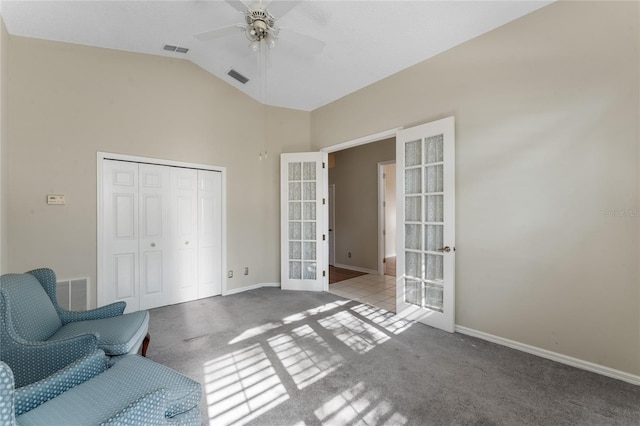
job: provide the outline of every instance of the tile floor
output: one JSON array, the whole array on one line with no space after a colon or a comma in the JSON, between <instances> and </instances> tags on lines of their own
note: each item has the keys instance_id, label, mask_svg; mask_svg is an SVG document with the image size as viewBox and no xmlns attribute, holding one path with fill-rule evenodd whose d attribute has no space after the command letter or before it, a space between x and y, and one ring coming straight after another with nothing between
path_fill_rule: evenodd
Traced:
<instances>
[{"instance_id":1,"label":"tile floor","mask_svg":"<svg viewBox=\"0 0 640 426\"><path fill-rule=\"evenodd\" d=\"M391 276L369 274L334 283L329 286L329 292L340 296L365 303L388 310L392 312L396 312L396 293L395 278Z\"/></svg>"}]
</instances>

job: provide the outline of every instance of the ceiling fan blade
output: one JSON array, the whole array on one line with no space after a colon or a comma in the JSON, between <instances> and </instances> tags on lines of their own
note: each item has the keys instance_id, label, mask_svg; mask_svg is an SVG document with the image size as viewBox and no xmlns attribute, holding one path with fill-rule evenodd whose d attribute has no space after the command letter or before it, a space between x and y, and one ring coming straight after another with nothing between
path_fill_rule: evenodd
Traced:
<instances>
[{"instance_id":1,"label":"ceiling fan blade","mask_svg":"<svg viewBox=\"0 0 640 426\"><path fill-rule=\"evenodd\" d=\"M277 19L281 18L283 16L295 7L305 0L275 0L268 3L267 9L272 16Z\"/></svg>"},{"instance_id":2,"label":"ceiling fan blade","mask_svg":"<svg viewBox=\"0 0 640 426\"><path fill-rule=\"evenodd\" d=\"M224 0L232 7L240 12L246 12L248 9L248 7L243 1L239 0Z\"/></svg>"},{"instance_id":3,"label":"ceiling fan blade","mask_svg":"<svg viewBox=\"0 0 640 426\"><path fill-rule=\"evenodd\" d=\"M207 41L216 39L228 36L239 32L244 31L244 26L240 24L234 24L236 25L227 26L204 32L194 35L195 38L201 41Z\"/></svg>"},{"instance_id":4,"label":"ceiling fan blade","mask_svg":"<svg viewBox=\"0 0 640 426\"><path fill-rule=\"evenodd\" d=\"M306 35L284 28L280 28L280 33L279 42L284 41L296 44L299 48L311 54L318 54L322 52L326 43L314 37Z\"/></svg>"}]
</instances>

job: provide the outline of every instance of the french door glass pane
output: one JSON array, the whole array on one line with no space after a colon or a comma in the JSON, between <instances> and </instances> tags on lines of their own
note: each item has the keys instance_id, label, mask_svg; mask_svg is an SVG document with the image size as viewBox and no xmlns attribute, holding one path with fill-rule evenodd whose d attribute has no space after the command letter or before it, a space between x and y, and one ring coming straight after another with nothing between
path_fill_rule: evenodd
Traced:
<instances>
[{"instance_id":1,"label":"french door glass pane","mask_svg":"<svg viewBox=\"0 0 640 426\"><path fill-rule=\"evenodd\" d=\"M316 203L314 202L304 202L303 205L303 219L306 220L316 220Z\"/></svg>"},{"instance_id":2,"label":"french door glass pane","mask_svg":"<svg viewBox=\"0 0 640 426\"><path fill-rule=\"evenodd\" d=\"M408 303L420 306L421 304L421 286L423 284L419 281L410 279L407 279L405 283L405 302Z\"/></svg>"},{"instance_id":3,"label":"french door glass pane","mask_svg":"<svg viewBox=\"0 0 640 426\"><path fill-rule=\"evenodd\" d=\"M406 252L405 257L405 272L407 276L415 278L422 278L422 254L413 252Z\"/></svg>"},{"instance_id":4,"label":"french door glass pane","mask_svg":"<svg viewBox=\"0 0 640 426\"><path fill-rule=\"evenodd\" d=\"M289 199L290 201L301 200L301 184L298 182L292 182L290 183L289 184Z\"/></svg>"},{"instance_id":5,"label":"french door glass pane","mask_svg":"<svg viewBox=\"0 0 640 426\"><path fill-rule=\"evenodd\" d=\"M302 259L302 254L301 243L296 241L290 241L289 244L289 258L292 259Z\"/></svg>"},{"instance_id":6,"label":"french door glass pane","mask_svg":"<svg viewBox=\"0 0 640 426\"><path fill-rule=\"evenodd\" d=\"M316 243L314 242L306 242L306 240L303 244L303 258L306 260L316 260Z\"/></svg>"},{"instance_id":7,"label":"french door glass pane","mask_svg":"<svg viewBox=\"0 0 640 426\"><path fill-rule=\"evenodd\" d=\"M426 192L429 193L439 192L443 192L443 165L437 165L433 166L426 166L425 180L426 180L425 184Z\"/></svg>"},{"instance_id":8,"label":"french door glass pane","mask_svg":"<svg viewBox=\"0 0 640 426\"><path fill-rule=\"evenodd\" d=\"M316 196L316 183L314 182L306 182L304 183L303 184L303 194L304 200L314 200L315 202Z\"/></svg>"},{"instance_id":9,"label":"french door glass pane","mask_svg":"<svg viewBox=\"0 0 640 426\"><path fill-rule=\"evenodd\" d=\"M405 142L404 197L404 219L406 223L404 228L405 254L405 302L442 312L443 306L443 254L437 250L443 248L444 214L444 193L443 135L438 135L418 141Z\"/></svg>"},{"instance_id":10,"label":"french door glass pane","mask_svg":"<svg viewBox=\"0 0 640 426\"><path fill-rule=\"evenodd\" d=\"M422 164L422 143L421 139L416 141L408 142L405 146L405 166L409 167Z\"/></svg>"},{"instance_id":11,"label":"french door glass pane","mask_svg":"<svg viewBox=\"0 0 640 426\"><path fill-rule=\"evenodd\" d=\"M316 223L314 222L304 222L303 225L303 236L304 240L310 240L315 241L316 239Z\"/></svg>"},{"instance_id":12,"label":"french door glass pane","mask_svg":"<svg viewBox=\"0 0 640 426\"><path fill-rule=\"evenodd\" d=\"M303 176L305 181L315 181L316 179L316 163L314 162L305 162L303 167L304 173L303 171L304 176Z\"/></svg>"},{"instance_id":13,"label":"french door glass pane","mask_svg":"<svg viewBox=\"0 0 640 426\"><path fill-rule=\"evenodd\" d=\"M407 196L405 199L405 221L410 222L417 222L422 221L422 209L421 205L422 201L422 196Z\"/></svg>"},{"instance_id":14,"label":"french door glass pane","mask_svg":"<svg viewBox=\"0 0 640 426\"><path fill-rule=\"evenodd\" d=\"M289 199L289 256L290 262L289 279L316 279L317 259L316 238L317 218L316 189L317 183L316 162L307 162L289 163L288 170L289 189L288 193ZM296 260L304 260L302 263Z\"/></svg>"},{"instance_id":15,"label":"french door glass pane","mask_svg":"<svg viewBox=\"0 0 640 426\"><path fill-rule=\"evenodd\" d=\"M421 177L421 168L415 168L413 169L409 169L405 171L405 194L418 194L422 192Z\"/></svg>"},{"instance_id":16,"label":"french door glass pane","mask_svg":"<svg viewBox=\"0 0 640 426\"><path fill-rule=\"evenodd\" d=\"M425 283L424 288L424 305L432 309L442 312L443 310L443 286L433 284L429 283Z\"/></svg>"},{"instance_id":17,"label":"french door glass pane","mask_svg":"<svg viewBox=\"0 0 640 426\"><path fill-rule=\"evenodd\" d=\"M443 256L440 254L425 254L426 260L426 274L425 278L429 280L435 280L442 281L443 277Z\"/></svg>"},{"instance_id":18,"label":"french door glass pane","mask_svg":"<svg viewBox=\"0 0 640 426\"><path fill-rule=\"evenodd\" d=\"M304 273L303 278L306 279L315 280L316 278L316 262L304 262Z\"/></svg>"},{"instance_id":19,"label":"french door glass pane","mask_svg":"<svg viewBox=\"0 0 640 426\"><path fill-rule=\"evenodd\" d=\"M301 164L299 163L290 163L289 166L289 176L288 180L291 181L300 181L302 176L301 171Z\"/></svg>"},{"instance_id":20,"label":"french door glass pane","mask_svg":"<svg viewBox=\"0 0 640 426\"><path fill-rule=\"evenodd\" d=\"M291 221L290 223L289 221L289 239L292 240L301 240L302 238L302 234L301 230L302 226L301 222L295 222Z\"/></svg>"},{"instance_id":21,"label":"french door glass pane","mask_svg":"<svg viewBox=\"0 0 640 426\"><path fill-rule=\"evenodd\" d=\"M405 248L415 250L420 250L421 248L422 237L421 232L421 225L405 224Z\"/></svg>"},{"instance_id":22,"label":"french door glass pane","mask_svg":"<svg viewBox=\"0 0 640 426\"><path fill-rule=\"evenodd\" d=\"M426 196L427 212L426 222L443 222L443 195L433 195L431 196Z\"/></svg>"},{"instance_id":23,"label":"french door glass pane","mask_svg":"<svg viewBox=\"0 0 640 426\"><path fill-rule=\"evenodd\" d=\"M425 225L425 238L426 242L425 251L436 251L443 247L443 225Z\"/></svg>"},{"instance_id":24,"label":"french door glass pane","mask_svg":"<svg viewBox=\"0 0 640 426\"><path fill-rule=\"evenodd\" d=\"M425 139L426 151L426 163L443 162L443 142L444 138L442 134L440 134Z\"/></svg>"},{"instance_id":25,"label":"french door glass pane","mask_svg":"<svg viewBox=\"0 0 640 426\"><path fill-rule=\"evenodd\" d=\"M302 218L301 207L301 203L297 202L290 202L289 205L289 219L292 220L301 220Z\"/></svg>"},{"instance_id":26,"label":"french door glass pane","mask_svg":"<svg viewBox=\"0 0 640 426\"><path fill-rule=\"evenodd\" d=\"M297 261L290 261L289 264L289 277L292 279L302 279L302 266L301 262Z\"/></svg>"}]
</instances>

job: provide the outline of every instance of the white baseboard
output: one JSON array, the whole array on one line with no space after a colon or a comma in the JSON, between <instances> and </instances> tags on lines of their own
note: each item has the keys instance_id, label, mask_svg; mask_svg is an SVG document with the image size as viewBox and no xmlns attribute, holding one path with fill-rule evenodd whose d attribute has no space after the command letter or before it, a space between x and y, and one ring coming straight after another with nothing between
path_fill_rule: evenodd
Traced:
<instances>
[{"instance_id":1,"label":"white baseboard","mask_svg":"<svg viewBox=\"0 0 640 426\"><path fill-rule=\"evenodd\" d=\"M334 266L337 268L346 269L354 271L361 272L369 274L373 274L377 275L380 273L376 270L368 269L369 268L364 268L348 265L340 264L336 263Z\"/></svg>"},{"instance_id":2,"label":"white baseboard","mask_svg":"<svg viewBox=\"0 0 640 426\"><path fill-rule=\"evenodd\" d=\"M256 284L255 284L243 287L231 289L226 290L222 292L222 296L225 296L239 293L260 288L267 287L280 287L280 283L258 283Z\"/></svg>"},{"instance_id":3,"label":"white baseboard","mask_svg":"<svg viewBox=\"0 0 640 426\"><path fill-rule=\"evenodd\" d=\"M623 381L636 385L640 385L640 375L636 375L611 368L565 355L511 340L465 327L456 325L454 330L459 333L475 337L498 344L548 359L561 363Z\"/></svg>"}]
</instances>

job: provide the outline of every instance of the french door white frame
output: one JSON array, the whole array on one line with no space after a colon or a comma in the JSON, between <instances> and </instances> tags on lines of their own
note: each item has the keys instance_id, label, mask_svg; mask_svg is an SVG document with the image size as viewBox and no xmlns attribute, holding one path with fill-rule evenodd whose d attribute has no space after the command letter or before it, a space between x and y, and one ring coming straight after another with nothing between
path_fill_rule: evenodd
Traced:
<instances>
[{"instance_id":1,"label":"french door white frame","mask_svg":"<svg viewBox=\"0 0 640 426\"><path fill-rule=\"evenodd\" d=\"M138 156L101 152L97 152L97 269L97 305L101 306L105 304L103 277L105 272L102 265L104 236L103 235L104 226L103 207L103 165L105 160L113 160L128 161L138 163L170 166L221 172L221 219L222 223L221 232L221 280L222 294L227 293L227 275L225 272L227 268L227 252L226 248L227 234L226 225L227 221L226 214L226 167L221 167L201 164Z\"/></svg>"},{"instance_id":2,"label":"french door white frame","mask_svg":"<svg viewBox=\"0 0 640 426\"><path fill-rule=\"evenodd\" d=\"M397 138L398 133L404 129L399 127L385 131L321 149L321 152L331 153L353 147L394 137ZM414 309L406 309L401 313L410 317L414 316L416 318L412 318L446 330L450 332L454 332L455 322L455 317L450 322L444 321L442 325L437 321L432 324L433 321L425 320L424 309L420 310ZM383 251L384 244L380 243L381 232L379 233L378 256L380 260L384 255ZM396 287L403 286L404 280L403 276L396 276ZM453 117L437 121L443 123L450 121L452 123ZM453 306L449 306L449 311L453 313L455 308L455 302L453 302ZM324 220L324 225L325 233L328 229L328 221ZM453 292L448 294L449 299L453 300L452 296ZM401 251L403 247L397 247L397 252ZM395 230L399 233L404 232L399 229ZM398 146L398 142L396 139L396 149ZM396 158L396 164L398 164L398 158ZM401 305L396 303L397 308ZM440 319L438 315L436 320ZM416 311L415 315L412 311ZM427 317L432 313L428 313ZM454 133L451 130L451 135ZM400 183L402 180L398 180ZM454 291L452 287L451 291Z\"/></svg>"},{"instance_id":3,"label":"french door white frame","mask_svg":"<svg viewBox=\"0 0 640 426\"><path fill-rule=\"evenodd\" d=\"M358 146L380 141L387 139L394 138L399 130L402 130L402 127L397 127L381 132L338 144L328 147L322 148L320 152L330 153L339 151ZM379 224L378 241L378 273L383 276L384 272L384 266L381 259L384 257L384 242L380 240L382 232L380 226L384 226ZM328 219L324 221L324 230L325 234L328 234ZM327 170L327 177L325 181L325 191L328 191L328 167ZM325 263L328 271L328 264L326 261ZM381 205L380 199L378 204ZM395 162L395 160L390 162L391 163Z\"/></svg>"}]
</instances>

